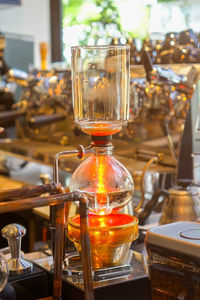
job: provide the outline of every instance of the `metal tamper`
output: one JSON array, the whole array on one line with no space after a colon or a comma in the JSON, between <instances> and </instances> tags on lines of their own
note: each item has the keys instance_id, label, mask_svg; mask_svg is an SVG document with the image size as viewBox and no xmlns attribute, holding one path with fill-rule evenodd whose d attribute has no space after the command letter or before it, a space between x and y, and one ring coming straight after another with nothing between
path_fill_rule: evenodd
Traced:
<instances>
[{"instance_id":1,"label":"metal tamper","mask_svg":"<svg viewBox=\"0 0 200 300\"><path fill-rule=\"evenodd\" d=\"M9 247L10 247L11 257L8 261L8 265L9 273L10 276L14 276L19 275L26 274L32 271L33 267L32 263L20 257L21 243L21 239L26 233L26 229L22 226L18 224L9 224L2 229L2 236L7 239Z\"/></svg>"}]
</instances>

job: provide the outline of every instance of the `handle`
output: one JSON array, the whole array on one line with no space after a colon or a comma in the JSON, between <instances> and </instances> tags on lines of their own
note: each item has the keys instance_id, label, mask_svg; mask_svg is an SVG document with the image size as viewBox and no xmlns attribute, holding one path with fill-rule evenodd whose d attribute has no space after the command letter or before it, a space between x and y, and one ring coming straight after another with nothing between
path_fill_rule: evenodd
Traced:
<instances>
[{"instance_id":1,"label":"handle","mask_svg":"<svg viewBox=\"0 0 200 300\"><path fill-rule=\"evenodd\" d=\"M21 243L21 239L26 233L26 229L22 226L18 224L9 224L2 229L2 236L7 239L9 247L10 247L11 257L14 259L20 258Z\"/></svg>"},{"instance_id":2,"label":"handle","mask_svg":"<svg viewBox=\"0 0 200 300\"><path fill-rule=\"evenodd\" d=\"M3 111L5 112L1 112L0 115L0 123L2 123L6 121L6 122L12 120L13 120L26 114L26 112L24 111Z\"/></svg>"},{"instance_id":3,"label":"handle","mask_svg":"<svg viewBox=\"0 0 200 300\"><path fill-rule=\"evenodd\" d=\"M150 201L148 202L144 208L143 212L140 214L139 219L139 224L142 225L143 225L146 220L155 206L156 206L159 198L161 196L169 197L169 192L166 190L159 189L154 192L152 197Z\"/></svg>"},{"instance_id":4,"label":"handle","mask_svg":"<svg viewBox=\"0 0 200 300\"><path fill-rule=\"evenodd\" d=\"M10 247L11 257L8 262L8 267L10 276L13 276L25 274L31 272L33 268L33 264L20 257L21 245L21 241L22 237L26 234L26 228L18 224L9 224L2 229L2 236L7 239L9 247Z\"/></svg>"},{"instance_id":5,"label":"handle","mask_svg":"<svg viewBox=\"0 0 200 300\"><path fill-rule=\"evenodd\" d=\"M144 178L147 170L151 165L153 163L163 159L163 155L162 153L158 153L148 161L145 166L142 173L141 178L140 184L141 190L141 199L139 203L135 209L135 210L137 214L142 206L143 206L145 193L144 188Z\"/></svg>"},{"instance_id":6,"label":"handle","mask_svg":"<svg viewBox=\"0 0 200 300\"><path fill-rule=\"evenodd\" d=\"M53 114L51 115L41 115L32 117L28 122L29 127L33 128L33 129L47 125L53 123L64 120L65 119L65 115L59 114Z\"/></svg>"},{"instance_id":7,"label":"handle","mask_svg":"<svg viewBox=\"0 0 200 300\"><path fill-rule=\"evenodd\" d=\"M149 81L150 83L151 79L151 75L150 75L153 69L153 65L149 52L148 52L144 50L142 53L142 59L144 66L145 71L146 73L146 77L147 81Z\"/></svg>"},{"instance_id":8,"label":"handle","mask_svg":"<svg viewBox=\"0 0 200 300\"><path fill-rule=\"evenodd\" d=\"M160 124L161 124L161 128L165 136L167 137L168 145L170 152L175 163L176 164L177 164L177 160L175 150L174 144L172 138L169 127L169 122L171 121L167 118L163 119L165 120L162 120Z\"/></svg>"},{"instance_id":9,"label":"handle","mask_svg":"<svg viewBox=\"0 0 200 300\"><path fill-rule=\"evenodd\" d=\"M43 183L41 184L50 184L51 182L51 178L50 174L46 173L42 173L41 175L40 173L39 179L40 177L40 181Z\"/></svg>"}]
</instances>

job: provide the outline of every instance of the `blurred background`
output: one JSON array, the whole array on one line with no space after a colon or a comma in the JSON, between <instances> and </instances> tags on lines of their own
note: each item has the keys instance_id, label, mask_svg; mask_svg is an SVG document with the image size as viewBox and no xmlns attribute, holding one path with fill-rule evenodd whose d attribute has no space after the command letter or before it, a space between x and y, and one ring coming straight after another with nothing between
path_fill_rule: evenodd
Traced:
<instances>
[{"instance_id":1,"label":"blurred background","mask_svg":"<svg viewBox=\"0 0 200 300\"><path fill-rule=\"evenodd\" d=\"M4 189L27 184L39 184L52 181L52 163L54 155L64 149L69 150L81 144L86 145L90 144L90 137L81 131L74 121L72 98L71 59L71 46L84 45L130 45L130 104L128 124L114 138L115 152L121 162L128 167L135 182L135 204L142 195L147 204L156 189L168 188L181 181L188 185L192 183L200 186L200 158L199 154L200 130L200 99L199 95L200 51L200 0L57 0L0 0L0 127L4 127L4 131L0 136L0 188ZM29 244L30 249L37 248L37 242L48 241L47 231L49 214L47 211L34 210L34 218L41 218L43 236L35 234ZM79 163L78 158L70 158L61 163L61 184L68 189L70 177ZM24 214L25 223L29 228L29 215ZM162 158L157 162L157 158L160 153ZM185 135L185 128L189 128ZM141 184L145 177L145 184ZM146 173L146 163L148 168Z\"/></svg>"},{"instance_id":2,"label":"blurred background","mask_svg":"<svg viewBox=\"0 0 200 300\"><path fill-rule=\"evenodd\" d=\"M7 43L5 51L5 58L10 65L27 71L32 67L40 67L40 61L39 42L46 42L48 45L48 64L57 61L63 61L70 65L70 47L73 45L81 45L85 44L89 45L110 44L114 38L120 39L120 43L126 44L128 39L134 39L134 43L137 51L141 50L144 40L150 39L154 45L157 41L164 42L167 33L171 32L176 33L190 29L199 35L200 10L199 9L200 4L198 0L181 0L177 1L171 0L84 0L20 0L10 1L2 0L0 6L0 29L6 36Z\"/></svg>"}]
</instances>

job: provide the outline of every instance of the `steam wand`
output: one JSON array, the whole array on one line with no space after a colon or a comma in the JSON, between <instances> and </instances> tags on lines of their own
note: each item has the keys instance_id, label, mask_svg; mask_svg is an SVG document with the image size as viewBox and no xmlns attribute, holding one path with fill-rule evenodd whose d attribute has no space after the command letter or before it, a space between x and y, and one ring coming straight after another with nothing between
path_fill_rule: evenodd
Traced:
<instances>
[{"instance_id":1,"label":"steam wand","mask_svg":"<svg viewBox=\"0 0 200 300\"><path fill-rule=\"evenodd\" d=\"M170 133L169 124L170 120L167 118L166 118L162 121L161 122L161 127L164 133L167 138L169 149L172 156L173 160L177 166L177 164L178 163L175 151L175 149L171 134Z\"/></svg>"},{"instance_id":2,"label":"steam wand","mask_svg":"<svg viewBox=\"0 0 200 300\"><path fill-rule=\"evenodd\" d=\"M158 153L150 159L149 160L146 164L142 172L140 184L141 192L141 200L137 206L135 208L136 213L139 213L141 208L143 205L145 199L144 182L144 178L146 174L148 168L154 163L162 160L163 159L163 155L162 153Z\"/></svg>"}]
</instances>

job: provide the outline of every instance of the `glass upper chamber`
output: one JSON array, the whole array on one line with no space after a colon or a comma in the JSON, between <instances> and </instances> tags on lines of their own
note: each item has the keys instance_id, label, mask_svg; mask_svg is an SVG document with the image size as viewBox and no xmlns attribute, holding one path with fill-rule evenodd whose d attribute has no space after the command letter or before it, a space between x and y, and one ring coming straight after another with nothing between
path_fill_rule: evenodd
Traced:
<instances>
[{"instance_id":1,"label":"glass upper chamber","mask_svg":"<svg viewBox=\"0 0 200 300\"><path fill-rule=\"evenodd\" d=\"M134 188L133 180L127 169L116 159L112 155L112 151L113 147L108 136L110 136L120 131L127 122L129 117L129 93L130 51L129 46L89 46L85 47L72 47L72 88L75 122L80 126L82 131L93 136L92 153L90 157L80 164L73 174L70 181L70 190L83 193L88 198L90 212L98 214L107 214L118 211L127 204L132 197Z\"/></svg>"},{"instance_id":2,"label":"glass upper chamber","mask_svg":"<svg viewBox=\"0 0 200 300\"><path fill-rule=\"evenodd\" d=\"M81 128L86 133L90 135L96 135L101 136L112 135L120 131L123 125L126 125L129 115L129 86L130 50L129 46L87 46L83 47L72 47L72 71L73 101L75 121Z\"/></svg>"}]
</instances>

